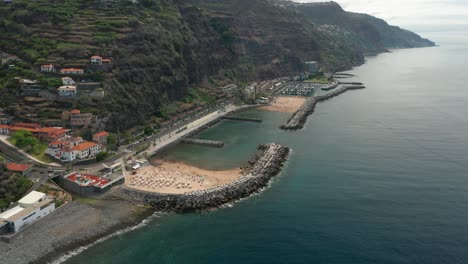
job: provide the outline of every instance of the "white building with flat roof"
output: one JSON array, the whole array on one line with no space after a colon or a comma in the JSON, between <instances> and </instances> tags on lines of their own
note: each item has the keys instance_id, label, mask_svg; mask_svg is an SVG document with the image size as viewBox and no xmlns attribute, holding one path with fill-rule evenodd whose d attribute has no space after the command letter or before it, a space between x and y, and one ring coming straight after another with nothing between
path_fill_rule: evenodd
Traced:
<instances>
[{"instance_id":1,"label":"white building with flat roof","mask_svg":"<svg viewBox=\"0 0 468 264\"><path fill-rule=\"evenodd\" d=\"M0 214L0 227L7 230L8 232L12 232L16 233L25 227L32 224L38 220L46 216L55 210L55 203L53 199L47 198L46 194L41 192L33 191L24 197L19 201L17 206L6 211Z\"/></svg>"}]
</instances>

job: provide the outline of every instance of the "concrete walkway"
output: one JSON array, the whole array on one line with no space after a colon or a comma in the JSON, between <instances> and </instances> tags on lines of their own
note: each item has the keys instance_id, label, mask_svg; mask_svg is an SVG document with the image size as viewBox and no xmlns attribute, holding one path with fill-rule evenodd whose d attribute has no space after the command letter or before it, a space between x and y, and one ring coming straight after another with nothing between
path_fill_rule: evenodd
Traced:
<instances>
[{"instance_id":1,"label":"concrete walkway","mask_svg":"<svg viewBox=\"0 0 468 264\"><path fill-rule=\"evenodd\" d=\"M150 155L155 153L179 140L185 136L219 118L226 115L239 110L252 107L251 105L246 105L240 106L230 105L226 107L225 111L217 111L209 114L186 125L187 129L180 132L174 131L159 138L155 140L156 146L151 146L145 151Z\"/></svg>"}]
</instances>

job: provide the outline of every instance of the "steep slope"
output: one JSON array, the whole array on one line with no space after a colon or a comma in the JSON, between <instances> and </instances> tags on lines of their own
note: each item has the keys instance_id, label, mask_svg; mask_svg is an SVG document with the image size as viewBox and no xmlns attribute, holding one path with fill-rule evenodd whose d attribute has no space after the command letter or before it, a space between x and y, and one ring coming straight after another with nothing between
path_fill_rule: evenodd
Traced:
<instances>
[{"instance_id":1,"label":"steep slope","mask_svg":"<svg viewBox=\"0 0 468 264\"><path fill-rule=\"evenodd\" d=\"M303 14L311 21L326 31L333 32L338 36L343 38L355 48L364 52L381 52L393 48L403 48L426 47L435 45L432 41L422 38L414 33L395 26L391 26L383 20L369 15L349 12L344 11L339 4L335 2L309 3L299 3L280 0L281 1L272 0L277 4L293 9Z\"/></svg>"}]
</instances>

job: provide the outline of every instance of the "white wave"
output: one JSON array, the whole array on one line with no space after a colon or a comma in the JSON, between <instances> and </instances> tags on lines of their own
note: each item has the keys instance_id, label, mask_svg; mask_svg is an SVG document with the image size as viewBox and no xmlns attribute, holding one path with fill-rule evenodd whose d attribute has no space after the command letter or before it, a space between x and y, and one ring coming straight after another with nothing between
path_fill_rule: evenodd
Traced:
<instances>
[{"instance_id":1,"label":"white wave","mask_svg":"<svg viewBox=\"0 0 468 264\"><path fill-rule=\"evenodd\" d=\"M156 212L154 214L147 218L143 220L140 224L122 229L119 230L111 234L101 238L92 243L89 244L78 248L68 252L57 259L52 261L53 262L48 262L48 264L60 264L66 261L71 258L80 254L86 250L96 245L116 236L142 228L150 223L152 219L159 217L165 214L166 213Z\"/></svg>"}]
</instances>

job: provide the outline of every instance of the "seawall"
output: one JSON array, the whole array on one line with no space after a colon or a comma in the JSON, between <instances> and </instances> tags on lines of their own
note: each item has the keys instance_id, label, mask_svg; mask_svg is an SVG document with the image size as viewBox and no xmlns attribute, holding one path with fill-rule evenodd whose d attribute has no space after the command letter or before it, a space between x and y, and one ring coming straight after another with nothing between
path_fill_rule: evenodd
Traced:
<instances>
[{"instance_id":1,"label":"seawall","mask_svg":"<svg viewBox=\"0 0 468 264\"><path fill-rule=\"evenodd\" d=\"M287 124L281 126L280 128L286 130L295 130L302 129L304 124L307 121L307 117L315 111L315 108L318 101L315 97L309 97L304 103L291 117L288 121Z\"/></svg>"},{"instance_id":2,"label":"seawall","mask_svg":"<svg viewBox=\"0 0 468 264\"><path fill-rule=\"evenodd\" d=\"M280 172L288 156L289 148L274 143L266 145L260 145L259 148L263 151L261 155L251 162L252 166L249 169L247 174L236 181L223 185L201 191L197 191L181 194L170 194L147 192L134 189L124 185L121 190L124 196L128 198L143 202L152 206L157 210L167 211L184 212L197 211L217 207L230 202L246 197L268 185L269 180Z\"/></svg>"}]
</instances>

